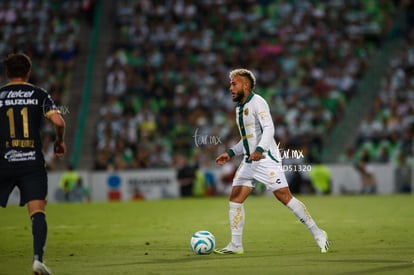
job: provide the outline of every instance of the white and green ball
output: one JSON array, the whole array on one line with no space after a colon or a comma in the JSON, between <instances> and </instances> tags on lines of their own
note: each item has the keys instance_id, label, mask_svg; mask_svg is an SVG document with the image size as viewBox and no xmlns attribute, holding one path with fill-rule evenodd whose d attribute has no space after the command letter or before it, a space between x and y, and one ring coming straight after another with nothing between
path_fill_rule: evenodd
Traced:
<instances>
[{"instance_id":1,"label":"white and green ball","mask_svg":"<svg viewBox=\"0 0 414 275\"><path fill-rule=\"evenodd\" d=\"M190 242L191 248L196 255L206 255L212 253L215 247L215 238L214 236L211 232L203 230L202 231L198 231L192 235L191 241Z\"/></svg>"}]
</instances>

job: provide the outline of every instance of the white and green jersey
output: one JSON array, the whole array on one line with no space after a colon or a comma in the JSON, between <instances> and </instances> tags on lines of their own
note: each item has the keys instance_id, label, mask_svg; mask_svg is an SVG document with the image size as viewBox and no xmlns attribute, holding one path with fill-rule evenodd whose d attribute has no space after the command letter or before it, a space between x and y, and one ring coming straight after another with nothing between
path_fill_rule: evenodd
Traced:
<instances>
[{"instance_id":1,"label":"white and green jersey","mask_svg":"<svg viewBox=\"0 0 414 275\"><path fill-rule=\"evenodd\" d=\"M259 95L252 92L249 95L245 103L243 104L238 103L236 107L236 122L238 126L241 138L239 142L228 150L229 155L231 156L244 154L246 156L245 161L248 162L247 159L254 151L261 151L265 157L267 156L277 162L281 163L281 159L278 147L274 138L275 129L268 105L264 98Z\"/></svg>"}]
</instances>

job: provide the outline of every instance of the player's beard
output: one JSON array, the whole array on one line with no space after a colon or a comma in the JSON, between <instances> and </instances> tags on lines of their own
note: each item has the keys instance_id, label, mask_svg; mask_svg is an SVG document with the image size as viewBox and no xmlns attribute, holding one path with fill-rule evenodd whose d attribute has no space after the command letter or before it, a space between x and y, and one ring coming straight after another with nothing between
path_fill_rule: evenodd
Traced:
<instances>
[{"instance_id":1,"label":"player's beard","mask_svg":"<svg viewBox=\"0 0 414 275\"><path fill-rule=\"evenodd\" d=\"M243 90L239 90L235 93L237 94L233 97L233 101L235 102L239 102L243 99L244 95L244 94Z\"/></svg>"}]
</instances>

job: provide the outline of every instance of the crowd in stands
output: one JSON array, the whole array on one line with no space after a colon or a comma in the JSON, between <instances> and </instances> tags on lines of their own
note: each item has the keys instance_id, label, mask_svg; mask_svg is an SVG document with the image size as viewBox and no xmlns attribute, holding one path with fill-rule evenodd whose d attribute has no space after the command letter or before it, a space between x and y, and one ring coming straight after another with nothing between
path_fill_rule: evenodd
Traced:
<instances>
[{"instance_id":1,"label":"crowd in stands","mask_svg":"<svg viewBox=\"0 0 414 275\"><path fill-rule=\"evenodd\" d=\"M1 0L0 5L0 55L2 59L8 54L14 52L24 52L31 57L33 65L30 82L46 89L51 95L58 107L64 104L69 92L68 91L71 75L79 50L79 24L84 12L83 5L85 1L78 0L74 1L68 0L59 1L43 0ZM50 124L45 124L42 132L45 157L48 169L52 170L57 167L58 162L53 152L54 132ZM3 65L0 65L0 86L7 83Z\"/></svg>"},{"instance_id":2,"label":"crowd in stands","mask_svg":"<svg viewBox=\"0 0 414 275\"><path fill-rule=\"evenodd\" d=\"M385 75L380 81L380 88L377 93L374 103L368 115L362 120L355 145L350 147L347 151L342 160L349 162L357 163L362 159L370 163L393 163L396 167L396 178L404 177L406 179L397 181L404 184L400 189L403 190L410 184L409 180L411 172L407 173L408 169L412 167L414 159L414 145L413 141L414 135L414 4L410 1L398 1L405 9L405 21L407 24L405 27L405 36L403 47L398 52L396 56L391 59L387 65L387 70Z\"/></svg>"},{"instance_id":3,"label":"crowd in stands","mask_svg":"<svg viewBox=\"0 0 414 275\"><path fill-rule=\"evenodd\" d=\"M353 161L363 158L367 158L372 163L389 163L398 164L402 161L406 164L412 164L413 159L414 117L414 36L410 34L403 48L396 57L391 60L385 77L381 81L381 87L375 100L373 108L367 117L361 122L358 138L354 147L350 149L349 157Z\"/></svg>"},{"instance_id":4,"label":"crowd in stands","mask_svg":"<svg viewBox=\"0 0 414 275\"><path fill-rule=\"evenodd\" d=\"M260 0L256 1L212 0L195 1L187 0L122 0L113 2L113 25L115 32L112 48L106 59L106 75L102 106L96 129L96 150L94 170L117 170L174 167L178 170L190 163L197 169L211 169L216 156L238 141L233 102L230 95L228 73L235 68L244 67L253 71L257 78L256 92L265 97L270 105L281 149L296 149L302 151L306 163L317 161L332 127L340 120L349 100L356 95L358 82L362 79L392 24L396 1L294 0ZM83 16L92 27L93 0L56 1L48 0L0 0L0 56L19 51L29 54L34 62L31 82L48 90L58 105L65 105L72 71L79 53L79 28ZM414 39L408 39L403 51L391 61L372 111L362 122L357 141L342 159L352 163L366 158L371 162L410 165L413 161L414 85ZM53 132L46 123L43 132L44 150L48 168L52 170L58 166L53 153ZM4 68L0 65L0 85L6 84Z\"/></svg>"},{"instance_id":5,"label":"crowd in stands","mask_svg":"<svg viewBox=\"0 0 414 275\"><path fill-rule=\"evenodd\" d=\"M414 4L410 1L397 1L405 7L406 15L405 38L403 47L398 52L396 56L389 61L385 75L380 81L380 88L368 115L363 119L359 127L358 135L354 145L353 143L339 160L349 163L353 163L357 169L362 165L379 164L392 164L395 168L394 172L395 182L395 192L410 193L412 188L412 167L414 163L414 71Z\"/></svg>"},{"instance_id":6,"label":"crowd in stands","mask_svg":"<svg viewBox=\"0 0 414 275\"><path fill-rule=\"evenodd\" d=\"M362 78L390 27L394 7L392 1L291 1L287 0L271 1L241 1L221 0L195 1L183 0L161 1L135 1L123 0L116 2L114 12L116 33L112 49L107 58L106 88L97 128L95 169L136 169L174 166L179 156L185 156L193 163L202 167L211 164L217 155L236 142L238 135L234 120L234 107L229 90L228 72L235 68L244 67L252 70L257 78L256 92L268 99L276 128L276 137L282 148L294 148L302 151L308 162L318 157L323 147L325 139L336 122L341 119L346 103L355 95L357 82Z\"/></svg>"}]
</instances>

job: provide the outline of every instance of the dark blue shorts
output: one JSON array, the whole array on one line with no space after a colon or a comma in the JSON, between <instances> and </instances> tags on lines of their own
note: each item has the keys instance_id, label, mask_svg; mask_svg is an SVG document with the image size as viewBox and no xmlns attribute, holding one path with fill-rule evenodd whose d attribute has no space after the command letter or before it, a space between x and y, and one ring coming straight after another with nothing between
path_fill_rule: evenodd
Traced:
<instances>
[{"instance_id":1,"label":"dark blue shorts","mask_svg":"<svg viewBox=\"0 0 414 275\"><path fill-rule=\"evenodd\" d=\"M6 207L8 200L10 194L15 187L19 188L20 194L20 206L24 205L28 202L34 200L44 200L47 198L48 184L48 180L46 168L43 166L12 167L8 166L9 167L0 167L0 206Z\"/></svg>"}]
</instances>

